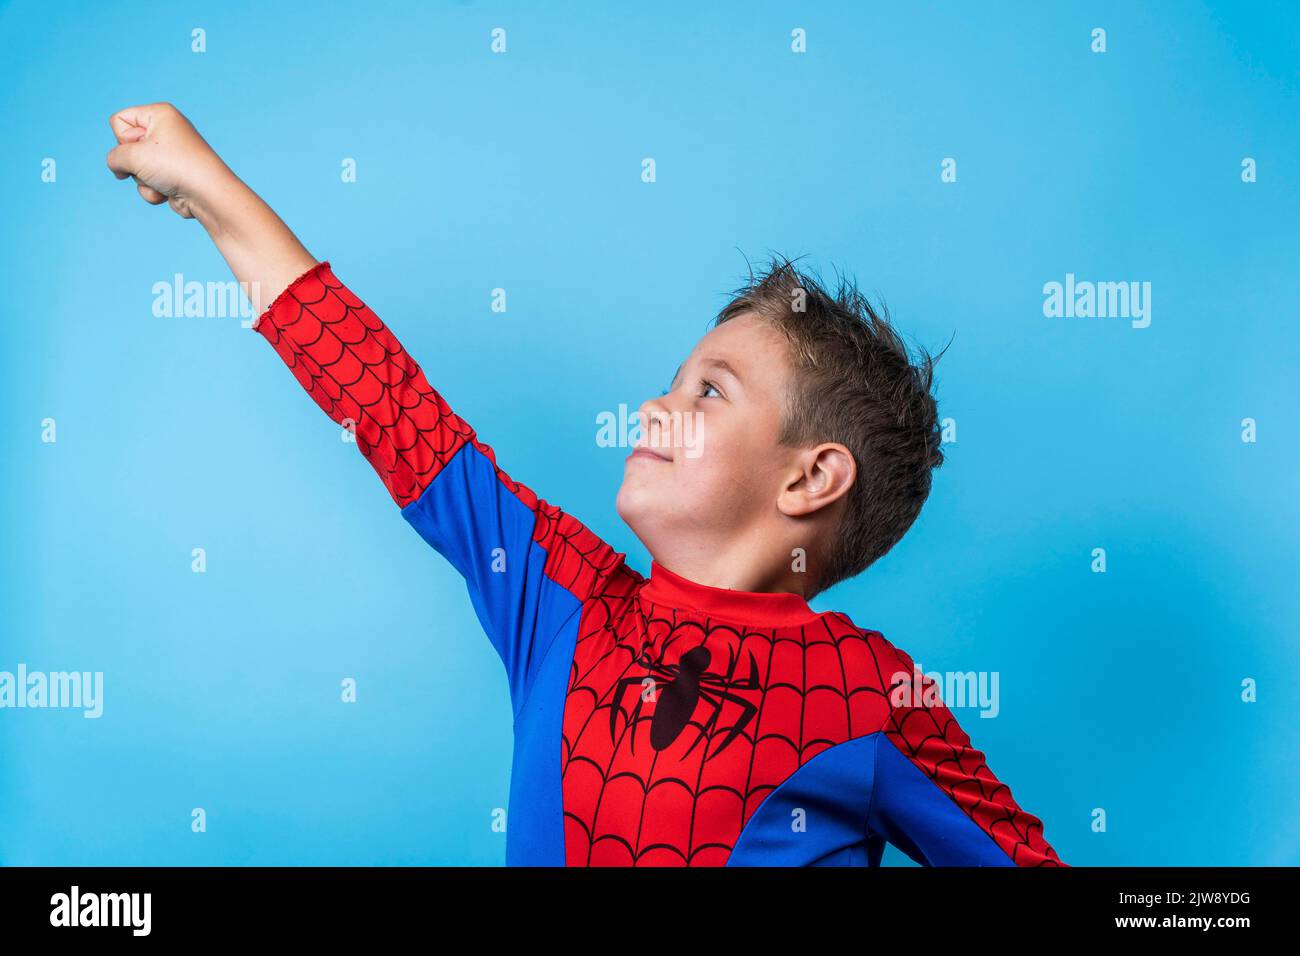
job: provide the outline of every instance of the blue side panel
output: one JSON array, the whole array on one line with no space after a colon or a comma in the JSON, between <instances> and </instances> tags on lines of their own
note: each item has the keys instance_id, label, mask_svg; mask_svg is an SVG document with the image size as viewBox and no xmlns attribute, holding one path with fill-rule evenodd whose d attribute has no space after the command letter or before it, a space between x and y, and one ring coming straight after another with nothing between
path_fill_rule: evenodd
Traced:
<instances>
[{"instance_id":1,"label":"blue side panel","mask_svg":"<svg viewBox=\"0 0 1300 956\"><path fill-rule=\"evenodd\" d=\"M516 717L513 765L507 826L506 863L511 866L565 866L561 771L563 715L579 624L579 613L574 613L555 638L539 669L529 695ZM546 585L568 595L562 588L547 579Z\"/></svg>"},{"instance_id":2,"label":"blue side panel","mask_svg":"<svg viewBox=\"0 0 1300 956\"><path fill-rule=\"evenodd\" d=\"M865 824L872 789L877 735L873 734L839 744L810 759L768 796L748 820L728 860L727 866L867 865Z\"/></svg>"},{"instance_id":3,"label":"blue side panel","mask_svg":"<svg viewBox=\"0 0 1300 956\"><path fill-rule=\"evenodd\" d=\"M1015 866L1014 861L1002 850L988 833L968 816L946 792L901 752L884 733L872 735L877 738L876 775L867 826L903 851L919 864L932 866Z\"/></svg>"},{"instance_id":4,"label":"blue side panel","mask_svg":"<svg viewBox=\"0 0 1300 956\"><path fill-rule=\"evenodd\" d=\"M417 500L401 511L410 524L462 574L480 623L505 665L514 715L514 747L507 826L507 865L563 866L565 861L561 776L562 718L582 604L576 597L544 574L547 554L533 539L536 515L499 480L492 462L470 444L455 453Z\"/></svg>"},{"instance_id":5,"label":"blue side panel","mask_svg":"<svg viewBox=\"0 0 1300 956\"><path fill-rule=\"evenodd\" d=\"M547 644L579 607L578 599L543 575L547 555L533 540L536 515L499 480L491 461L471 445L465 445L453 456L416 501L402 509L402 516L462 574L479 620L505 665L515 717L547 651Z\"/></svg>"},{"instance_id":6,"label":"blue side panel","mask_svg":"<svg viewBox=\"0 0 1300 956\"><path fill-rule=\"evenodd\" d=\"M886 839L921 865L941 866L1015 865L990 837L937 785L900 752L882 731L851 740L828 749L803 765L767 797L748 820L728 861L728 866L879 866Z\"/></svg>"}]
</instances>

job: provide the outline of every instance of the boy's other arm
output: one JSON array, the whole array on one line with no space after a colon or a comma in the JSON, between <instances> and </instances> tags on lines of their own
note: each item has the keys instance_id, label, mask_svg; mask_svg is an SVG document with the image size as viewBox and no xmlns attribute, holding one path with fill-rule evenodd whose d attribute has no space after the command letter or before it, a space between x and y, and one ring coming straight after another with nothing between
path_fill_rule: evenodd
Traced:
<instances>
[{"instance_id":1,"label":"boy's other arm","mask_svg":"<svg viewBox=\"0 0 1300 956\"><path fill-rule=\"evenodd\" d=\"M867 829L891 842L919 864L931 866L1067 866L1045 838L1043 820L1019 807L1008 786L993 773L984 757L940 699L932 678L923 677L917 686L913 658L894 647L897 656L891 675L905 675L910 701L891 705L891 712L882 733L878 735Z\"/></svg>"}]
</instances>

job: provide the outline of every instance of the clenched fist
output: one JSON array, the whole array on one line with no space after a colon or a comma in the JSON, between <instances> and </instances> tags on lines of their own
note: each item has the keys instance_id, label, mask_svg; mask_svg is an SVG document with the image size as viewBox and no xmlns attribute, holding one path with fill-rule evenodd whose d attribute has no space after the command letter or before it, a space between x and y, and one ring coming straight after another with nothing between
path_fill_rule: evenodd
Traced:
<instances>
[{"instance_id":1,"label":"clenched fist","mask_svg":"<svg viewBox=\"0 0 1300 956\"><path fill-rule=\"evenodd\" d=\"M167 202L174 211L186 218L201 217L206 203L222 185L234 179L234 175L183 114L168 102L125 108L110 117L110 125L119 144L107 154L107 164L119 179L134 178L140 195L148 202L155 205Z\"/></svg>"},{"instance_id":2,"label":"clenched fist","mask_svg":"<svg viewBox=\"0 0 1300 956\"><path fill-rule=\"evenodd\" d=\"M259 314L280 291L317 262L272 209L227 166L176 107L166 103L124 108L109 119L118 145L107 154L107 164L119 179L134 178L140 195L152 205L167 203L182 217L195 219L206 229Z\"/></svg>"}]
</instances>

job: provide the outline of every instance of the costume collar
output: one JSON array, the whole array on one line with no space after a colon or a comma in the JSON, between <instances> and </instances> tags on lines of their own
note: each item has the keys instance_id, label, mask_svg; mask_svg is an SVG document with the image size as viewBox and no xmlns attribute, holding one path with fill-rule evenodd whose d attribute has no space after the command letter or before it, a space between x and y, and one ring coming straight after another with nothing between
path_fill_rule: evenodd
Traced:
<instances>
[{"instance_id":1,"label":"costume collar","mask_svg":"<svg viewBox=\"0 0 1300 956\"><path fill-rule=\"evenodd\" d=\"M672 572L652 560L650 577L642 592L645 599L658 604L681 609L690 609L748 624L772 626L790 626L808 623L818 616L801 596L790 592L770 593L740 591L699 584Z\"/></svg>"}]
</instances>

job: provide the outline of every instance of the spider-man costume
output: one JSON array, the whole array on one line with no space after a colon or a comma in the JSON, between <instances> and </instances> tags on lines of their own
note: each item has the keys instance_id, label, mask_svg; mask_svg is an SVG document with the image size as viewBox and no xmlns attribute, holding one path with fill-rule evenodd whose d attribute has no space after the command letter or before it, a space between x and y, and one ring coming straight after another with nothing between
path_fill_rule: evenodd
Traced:
<instances>
[{"instance_id":1,"label":"spider-man costume","mask_svg":"<svg viewBox=\"0 0 1300 956\"><path fill-rule=\"evenodd\" d=\"M326 261L294 280L254 324L330 418L353 429L359 446L412 526L464 576L474 608L508 675L515 736L507 834L507 864L521 865L879 865L886 840L923 865L1063 866L1037 818L1021 809L943 704L892 693L898 674L929 688L906 653L837 612L816 613L796 594L739 592L698 585L653 562L647 579L586 527L508 476L468 424L453 412L381 320L336 278Z\"/></svg>"}]
</instances>

